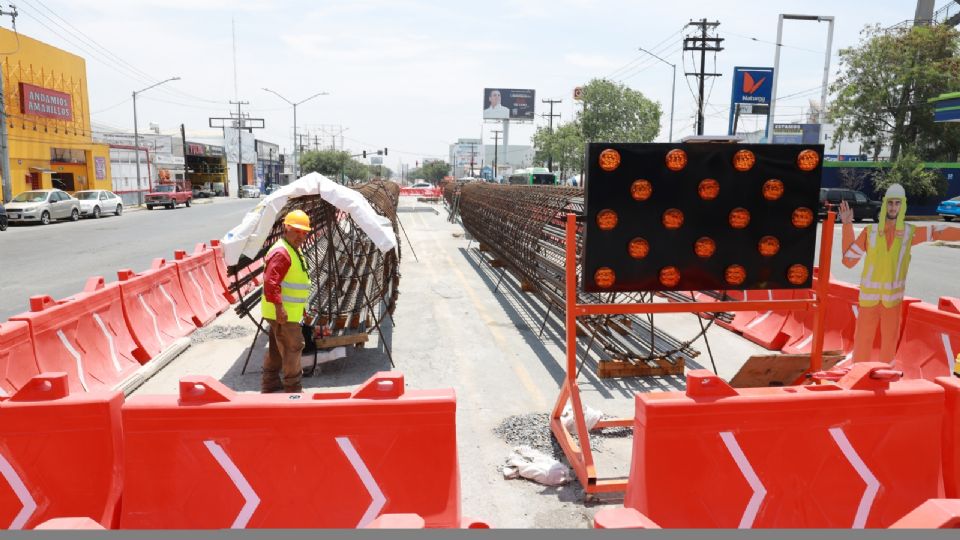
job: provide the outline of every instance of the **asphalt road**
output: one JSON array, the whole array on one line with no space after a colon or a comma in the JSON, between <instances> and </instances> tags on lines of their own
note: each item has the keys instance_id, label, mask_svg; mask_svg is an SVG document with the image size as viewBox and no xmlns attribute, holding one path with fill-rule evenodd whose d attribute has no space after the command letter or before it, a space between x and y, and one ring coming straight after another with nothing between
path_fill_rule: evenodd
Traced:
<instances>
[{"instance_id":1,"label":"asphalt road","mask_svg":"<svg viewBox=\"0 0 960 540\"><path fill-rule=\"evenodd\" d=\"M29 309L29 298L34 295L49 295L58 300L81 291L88 277L102 275L109 281L115 281L117 269L126 268L141 271L149 267L154 259L160 257L171 259L176 249L192 251L196 243L220 238L230 229L239 224L244 214L256 204L257 200L216 198L209 204L195 204L189 208L128 211L119 217L106 216L98 220L84 219L78 222L56 222L48 226L32 225L11 226L6 232L0 232L0 322Z\"/></svg>"}]
</instances>

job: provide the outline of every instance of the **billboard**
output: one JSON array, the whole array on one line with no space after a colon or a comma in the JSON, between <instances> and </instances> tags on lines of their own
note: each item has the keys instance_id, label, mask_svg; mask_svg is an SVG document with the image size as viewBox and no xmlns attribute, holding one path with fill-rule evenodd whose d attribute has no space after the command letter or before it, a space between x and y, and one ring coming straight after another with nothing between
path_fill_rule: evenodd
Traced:
<instances>
[{"instance_id":1,"label":"billboard","mask_svg":"<svg viewBox=\"0 0 960 540\"><path fill-rule=\"evenodd\" d=\"M483 119L488 120L534 120L535 110L535 89L514 89L484 88L484 104Z\"/></svg>"},{"instance_id":2,"label":"billboard","mask_svg":"<svg viewBox=\"0 0 960 540\"><path fill-rule=\"evenodd\" d=\"M19 82L21 113L59 120L72 121L73 117L72 99L70 94L26 83Z\"/></svg>"}]
</instances>

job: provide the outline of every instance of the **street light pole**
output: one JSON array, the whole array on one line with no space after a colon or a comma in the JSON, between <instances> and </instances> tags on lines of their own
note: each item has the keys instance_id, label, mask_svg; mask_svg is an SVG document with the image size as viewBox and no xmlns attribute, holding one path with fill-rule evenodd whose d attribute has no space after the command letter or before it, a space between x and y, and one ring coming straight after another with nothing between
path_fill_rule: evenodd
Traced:
<instances>
[{"instance_id":1,"label":"street light pole","mask_svg":"<svg viewBox=\"0 0 960 540\"><path fill-rule=\"evenodd\" d=\"M137 114L137 106L136 102L137 94L142 93L148 90L171 81L180 80L180 77L172 77L156 83L141 90L132 92L132 96L134 117L134 134L135 136L134 153L136 164L137 192L138 192L138 204L143 204L143 194L140 188L141 178L139 154L139 138Z\"/></svg>"},{"instance_id":2,"label":"street light pole","mask_svg":"<svg viewBox=\"0 0 960 540\"><path fill-rule=\"evenodd\" d=\"M293 153L294 151L293 158L294 161L293 166L294 180L299 179L298 145L297 134L297 106L317 97L325 95L330 95L326 92L320 92L298 102L293 102L273 90L264 87L262 90L269 92L279 97L293 107L293 136L294 140Z\"/></svg>"},{"instance_id":3,"label":"street light pole","mask_svg":"<svg viewBox=\"0 0 960 540\"><path fill-rule=\"evenodd\" d=\"M671 96L670 126L669 129L669 142L673 142L673 132L674 110L675 93L676 73L676 64L671 63L658 56L653 53L642 48L637 48L642 52L646 53L658 60L672 67L673 73Z\"/></svg>"}]
</instances>

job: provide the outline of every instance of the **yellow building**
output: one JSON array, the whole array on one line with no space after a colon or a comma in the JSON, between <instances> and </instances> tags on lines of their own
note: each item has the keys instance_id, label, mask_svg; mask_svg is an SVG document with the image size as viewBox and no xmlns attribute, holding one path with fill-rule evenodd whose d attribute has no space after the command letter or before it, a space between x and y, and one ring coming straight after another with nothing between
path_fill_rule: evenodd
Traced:
<instances>
[{"instance_id":1,"label":"yellow building","mask_svg":"<svg viewBox=\"0 0 960 540\"><path fill-rule=\"evenodd\" d=\"M31 189L60 188L70 192L86 189L112 189L109 146L92 143L85 59L21 34L0 28L0 50L13 52L0 57L7 120L12 196Z\"/></svg>"}]
</instances>

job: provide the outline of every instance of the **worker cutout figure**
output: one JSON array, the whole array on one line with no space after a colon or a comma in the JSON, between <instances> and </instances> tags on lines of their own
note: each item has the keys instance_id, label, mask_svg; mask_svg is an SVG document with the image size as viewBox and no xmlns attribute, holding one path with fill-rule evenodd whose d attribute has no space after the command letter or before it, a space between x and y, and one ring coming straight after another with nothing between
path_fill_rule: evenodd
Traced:
<instances>
[{"instance_id":1,"label":"worker cutout figure","mask_svg":"<svg viewBox=\"0 0 960 540\"><path fill-rule=\"evenodd\" d=\"M859 293L859 306L852 358L854 362L875 361L893 363L899 334L905 285L911 258L911 246L936 240L953 241L960 240L960 229L940 224L919 226L905 223L907 205L904 187L893 183L886 191L879 214L879 223L865 226L856 238L853 227L853 211L845 200L840 204L840 216L842 223L842 264L851 269L861 260L865 258ZM871 359L872 347L879 328L881 342L880 357ZM907 378L920 378L919 367L901 366Z\"/></svg>"},{"instance_id":2,"label":"worker cutout figure","mask_svg":"<svg viewBox=\"0 0 960 540\"><path fill-rule=\"evenodd\" d=\"M265 280L261 302L262 317L268 321L270 328L268 353L264 359L261 388L261 392L270 393L282 390L288 393L298 393L302 391L301 380L302 375L301 356L305 343L300 324L311 289L311 281L300 250L301 246L311 230L309 216L301 210L293 210L284 217L284 234L270 249L266 255Z\"/></svg>"}]
</instances>

